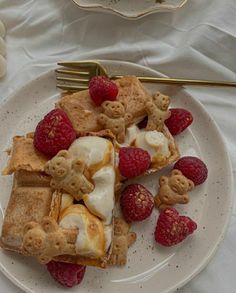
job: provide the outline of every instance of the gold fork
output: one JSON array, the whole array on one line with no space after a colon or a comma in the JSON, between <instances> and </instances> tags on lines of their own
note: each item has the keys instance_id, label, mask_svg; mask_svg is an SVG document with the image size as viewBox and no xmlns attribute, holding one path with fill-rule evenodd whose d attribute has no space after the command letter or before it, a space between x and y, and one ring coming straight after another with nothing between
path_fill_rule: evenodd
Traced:
<instances>
[{"instance_id":1,"label":"gold fork","mask_svg":"<svg viewBox=\"0 0 236 293\"><path fill-rule=\"evenodd\" d=\"M111 79L116 79L124 77L120 75L109 75L106 69L100 63L96 61L89 60L87 61L73 61L59 62L58 65L63 67L55 70L56 73L57 87L64 90L71 91L80 91L88 88L89 82L92 77L100 75L105 76ZM170 84L185 85L208 86L213 86L236 87L236 82L221 81L205 80L197 80L187 79L154 77L144 76L136 76L141 82Z\"/></svg>"}]
</instances>

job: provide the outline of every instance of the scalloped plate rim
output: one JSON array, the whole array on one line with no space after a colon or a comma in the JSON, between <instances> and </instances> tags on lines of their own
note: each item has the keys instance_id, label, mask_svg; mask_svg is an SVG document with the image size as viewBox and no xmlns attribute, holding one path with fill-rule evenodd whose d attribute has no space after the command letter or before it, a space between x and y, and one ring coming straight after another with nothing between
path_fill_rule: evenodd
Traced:
<instances>
[{"instance_id":1,"label":"scalloped plate rim","mask_svg":"<svg viewBox=\"0 0 236 293\"><path fill-rule=\"evenodd\" d=\"M92 5L84 5L77 3L81 0L72 0L78 7L84 10L91 11L103 12L107 13L114 14L123 18L131 20L135 20L151 14L157 13L174 11L184 6L188 1L189 0L183 0L182 3L175 7L170 5L163 5L163 7L161 7L153 9L146 9L145 11L131 15L124 12L119 11L119 10L104 6L105 5L90 4Z\"/></svg>"}]
</instances>

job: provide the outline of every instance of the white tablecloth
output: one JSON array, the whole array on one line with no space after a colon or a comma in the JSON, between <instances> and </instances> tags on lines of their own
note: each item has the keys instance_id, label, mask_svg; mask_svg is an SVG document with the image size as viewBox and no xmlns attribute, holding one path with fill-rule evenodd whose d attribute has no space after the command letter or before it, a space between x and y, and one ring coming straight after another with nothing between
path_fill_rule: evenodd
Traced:
<instances>
[{"instance_id":1,"label":"white tablecloth","mask_svg":"<svg viewBox=\"0 0 236 293\"><path fill-rule=\"evenodd\" d=\"M131 22L112 15L85 12L79 9L70 0L0 0L0 17L5 23L7 27L7 47L8 75L4 80L0 81L1 99L29 80L51 67L56 61L66 59L92 58L124 60L144 65L157 70L169 76L191 78L236 80L236 0L190 0L185 7L174 13L158 14L146 17L140 20ZM178 292L184 293L233 293L236 289L236 277L235 273L236 263L236 205L235 205L228 231L224 241L218 250L214 258L204 271ZM189 88L190 92L202 102L218 124L226 141L231 158L235 178L236 164L236 89L229 89ZM9 282L4 276L0 273L0 292L8 293L15 292L23 292Z\"/></svg>"}]
</instances>

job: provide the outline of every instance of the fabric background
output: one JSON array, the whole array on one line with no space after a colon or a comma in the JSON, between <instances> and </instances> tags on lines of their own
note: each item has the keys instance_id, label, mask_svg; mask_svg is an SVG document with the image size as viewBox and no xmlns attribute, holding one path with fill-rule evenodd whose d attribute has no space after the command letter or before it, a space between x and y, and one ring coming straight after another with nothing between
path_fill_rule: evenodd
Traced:
<instances>
[{"instance_id":1,"label":"fabric background","mask_svg":"<svg viewBox=\"0 0 236 293\"><path fill-rule=\"evenodd\" d=\"M0 0L0 17L7 26L7 35L6 39L7 47L8 76L0 82L1 95L0 99L4 98L29 80L46 71L59 60L96 58L101 59L112 59L128 61L144 65L173 77L180 77L206 79L224 79L236 81L236 0L189 0L186 6L174 13L155 14L136 21L128 21L112 15L88 12L78 9L72 1L66 0ZM236 264L236 204L234 204L233 214L225 239L207 268L178 292L185 293L234 293L236 286L235 270ZM236 169L236 89L197 88L189 87L189 92L201 101L216 121L221 130L226 142L230 155L235 179ZM13 292L23 292L9 282L4 276L0 273L0 292L8 293Z\"/></svg>"}]
</instances>

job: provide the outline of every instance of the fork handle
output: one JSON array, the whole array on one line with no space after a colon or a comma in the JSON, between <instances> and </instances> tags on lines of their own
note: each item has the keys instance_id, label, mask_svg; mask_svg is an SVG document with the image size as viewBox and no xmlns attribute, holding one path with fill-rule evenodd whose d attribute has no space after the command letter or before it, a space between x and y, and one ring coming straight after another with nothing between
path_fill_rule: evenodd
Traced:
<instances>
[{"instance_id":1,"label":"fork handle","mask_svg":"<svg viewBox=\"0 0 236 293\"><path fill-rule=\"evenodd\" d=\"M221 81L205 80L197 80L187 79L167 78L153 77L141 76L137 76L137 77L141 82L152 83L174 84L181 85L186 85L205 86L211 86L230 87L236 87L236 82ZM118 76L112 76L109 78L114 79L118 79L124 77L120 75L116 75Z\"/></svg>"}]
</instances>

